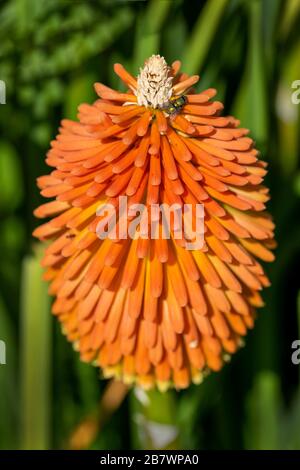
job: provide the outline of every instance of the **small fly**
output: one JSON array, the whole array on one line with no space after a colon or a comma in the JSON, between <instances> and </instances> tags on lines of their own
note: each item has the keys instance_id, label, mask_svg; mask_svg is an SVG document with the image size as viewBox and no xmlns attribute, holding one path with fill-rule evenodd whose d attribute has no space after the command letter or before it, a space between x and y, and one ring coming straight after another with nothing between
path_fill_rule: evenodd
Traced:
<instances>
[{"instance_id":1,"label":"small fly","mask_svg":"<svg viewBox=\"0 0 300 470\"><path fill-rule=\"evenodd\" d=\"M180 112L187 102L187 99L185 95L181 95L181 96L173 98L171 98L170 102L162 108L173 120L179 112Z\"/></svg>"}]
</instances>

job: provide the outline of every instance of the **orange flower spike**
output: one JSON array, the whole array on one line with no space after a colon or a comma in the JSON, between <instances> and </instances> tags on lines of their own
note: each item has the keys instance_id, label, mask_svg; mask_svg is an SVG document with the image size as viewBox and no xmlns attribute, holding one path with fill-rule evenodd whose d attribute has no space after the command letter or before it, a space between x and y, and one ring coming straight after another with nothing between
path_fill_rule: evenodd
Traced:
<instances>
[{"instance_id":1,"label":"orange flower spike","mask_svg":"<svg viewBox=\"0 0 300 470\"><path fill-rule=\"evenodd\" d=\"M120 77L123 82L129 86L132 90L136 90L137 86L137 82L135 78L125 70L125 68L120 64L116 63L114 66L114 70L116 74Z\"/></svg>"},{"instance_id":2,"label":"orange flower spike","mask_svg":"<svg viewBox=\"0 0 300 470\"><path fill-rule=\"evenodd\" d=\"M212 100L217 91L212 88L196 93L193 87L200 78L179 72L181 64L177 60L169 67L163 58L157 55L149 58L135 78L120 64L115 64L114 70L128 88L124 94L99 83L94 84L99 98L91 105L79 105L79 123L63 119L57 138L52 142L46 161L53 169L52 174L37 178L42 196L54 198L34 211L36 218L51 218L33 232L38 239L49 241L42 264L46 269L44 278L50 282L49 292L56 297L52 310L62 325L68 340L74 342L82 360L95 363L102 369L104 376L116 376L129 383L136 383L145 388L157 385L162 391L169 387L186 388L191 382L200 383L209 370L219 371L223 364L225 355L233 354L241 343L241 339L254 324L255 309L264 305L260 292L269 282L258 260L269 261L274 260L274 225L264 206L268 199L268 190L262 185L267 166L259 157L247 129L239 128L239 121L231 116L220 116L223 104ZM175 205L183 210L185 203L194 209L201 203L205 218L195 215L185 224L186 231L178 238L180 226L185 223L183 212L170 212L170 227L166 227L162 212L155 205ZM204 243L188 249L186 236L194 233L197 219L203 222ZM147 204L139 220L128 210L131 204ZM110 239L106 232L115 216L116 235ZM127 209L118 205L120 197L127 198ZM115 213L108 215L100 211L115 207Z\"/></svg>"},{"instance_id":3,"label":"orange flower spike","mask_svg":"<svg viewBox=\"0 0 300 470\"><path fill-rule=\"evenodd\" d=\"M152 124L151 128L150 141L149 155L154 155L158 154L160 147L160 135L156 121L155 120Z\"/></svg>"},{"instance_id":4,"label":"orange flower spike","mask_svg":"<svg viewBox=\"0 0 300 470\"><path fill-rule=\"evenodd\" d=\"M128 93L121 93L114 90L100 83L95 83L94 87L97 94L103 99L115 101L126 102L131 102L135 103L137 98L133 95Z\"/></svg>"}]
</instances>

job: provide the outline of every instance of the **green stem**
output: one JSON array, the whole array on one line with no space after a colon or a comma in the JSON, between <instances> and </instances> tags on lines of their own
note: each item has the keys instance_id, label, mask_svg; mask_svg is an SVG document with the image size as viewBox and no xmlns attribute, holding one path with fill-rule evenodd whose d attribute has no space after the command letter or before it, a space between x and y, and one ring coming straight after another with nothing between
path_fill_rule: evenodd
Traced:
<instances>
[{"instance_id":1,"label":"green stem","mask_svg":"<svg viewBox=\"0 0 300 470\"><path fill-rule=\"evenodd\" d=\"M131 408L133 445L134 449L143 449L154 450L171 449L175 450L180 448L179 443L179 429L177 425L176 414L176 396L174 391L170 391L162 393L156 390L152 390L147 392L137 386L131 393Z\"/></svg>"},{"instance_id":2,"label":"green stem","mask_svg":"<svg viewBox=\"0 0 300 470\"><path fill-rule=\"evenodd\" d=\"M51 363L50 359L51 351L51 330L50 299L47 292L47 285L42 279L42 268L40 264L41 250L39 247L33 256L29 256L23 260L22 277L21 310L22 317L21 322L21 356L20 360L21 370L21 448L43 450L49 448L50 414L50 389Z\"/></svg>"}]
</instances>

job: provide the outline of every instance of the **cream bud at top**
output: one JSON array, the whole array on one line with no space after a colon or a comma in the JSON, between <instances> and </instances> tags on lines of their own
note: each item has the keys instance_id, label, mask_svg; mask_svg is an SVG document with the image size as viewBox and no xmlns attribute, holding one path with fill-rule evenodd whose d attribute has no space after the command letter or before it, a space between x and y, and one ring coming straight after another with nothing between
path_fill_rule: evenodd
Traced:
<instances>
[{"instance_id":1,"label":"cream bud at top","mask_svg":"<svg viewBox=\"0 0 300 470\"><path fill-rule=\"evenodd\" d=\"M160 108L167 105L172 95L172 82L173 78L170 74L170 68L167 64L164 58L159 55L153 55L145 61L144 67L140 69L140 72L137 78L137 88L135 93L137 97L138 105L155 108Z\"/></svg>"}]
</instances>

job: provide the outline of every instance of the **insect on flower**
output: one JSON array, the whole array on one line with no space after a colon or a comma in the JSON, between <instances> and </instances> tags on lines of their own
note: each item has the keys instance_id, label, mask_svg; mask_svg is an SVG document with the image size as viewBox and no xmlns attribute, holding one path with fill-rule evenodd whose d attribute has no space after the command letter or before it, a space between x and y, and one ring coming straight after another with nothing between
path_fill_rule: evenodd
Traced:
<instances>
[{"instance_id":1,"label":"insect on flower","mask_svg":"<svg viewBox=\"0 0 300 470\"><path fill-rule=\"evenodd\" d=\"M49 292L56 298L51 309L62 325L63 332L79 352L82 360L100 367L105 377L118 377L127 383L137 383L146 388L158 386L162 391L169 387L186 388L191 382L199 383L208 372L220 370L224 363L241 345L248 329L253 328L257 308L263 305L261 290L270 284L259 261L273 261L274 225L265 205L269 198L268 190L263 184L267 164L261 160L247 129L239 127L239 121L231 116L221 114L223 104L213 99L217 91L211 88L196 93L193 87L200 78L181 73L179 60L168 66L163 57L155 55L147 60L136 78L120 64L115 64L114 69L128 89L124 92L119 92L99 83L94 86L99 98L92 104L79 105L78 122L64 119L47 155L46 162L54 171L37 179L42 196L53 199L35 210L35 216L49 219L34 231L34 235L47 244L43 261L45 279L50 282ZM164 237L162 220L158 216L156 237L143 237L137 223L135 237L100 238L98 231L103 221L101 208L116 207L117 199L127 196L128 206L143 203L148 209L157 204L197 207L200 203L204 209L204 244L199 248L186 250L185 238L174 237L181 219L172 218L169 238ZM120 226L128 214L117 209L116 223Z\"/></svg>"},{"instance_id":2,"label":"insect on flower","mask_svg":"<svg viewBox=\"0 0 300 470\"><path fill-rule=\"evenodd\" d=\"M169 115L171 119L174 119L176 115L180 113L182 110L187 101L187 99L184 95L179 96L179 97L170 99L169 103L162 107L162 110Z\"/></svg>"}]
</instances>

